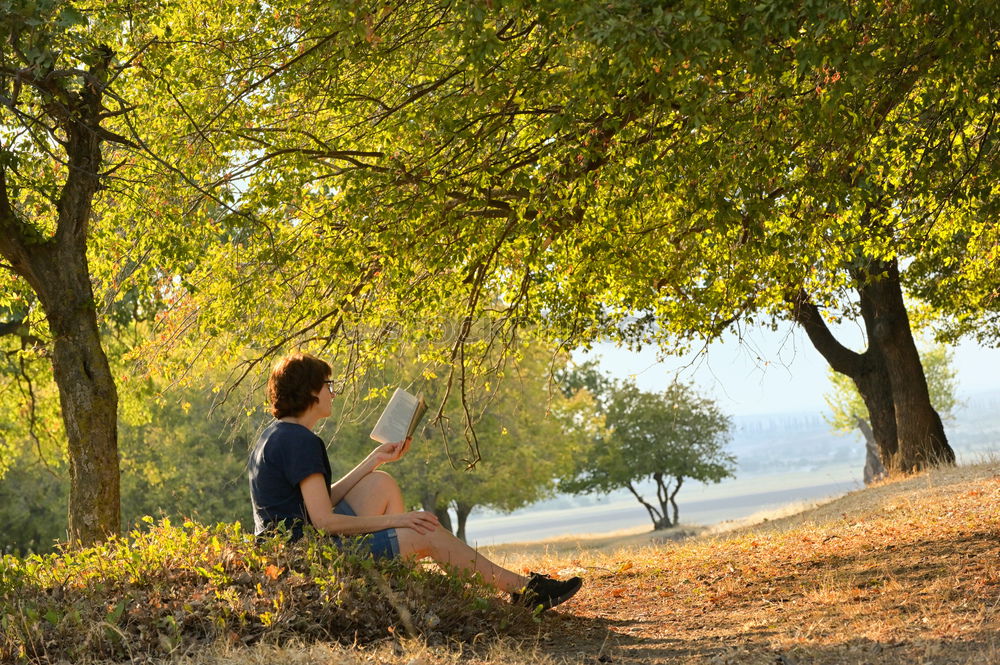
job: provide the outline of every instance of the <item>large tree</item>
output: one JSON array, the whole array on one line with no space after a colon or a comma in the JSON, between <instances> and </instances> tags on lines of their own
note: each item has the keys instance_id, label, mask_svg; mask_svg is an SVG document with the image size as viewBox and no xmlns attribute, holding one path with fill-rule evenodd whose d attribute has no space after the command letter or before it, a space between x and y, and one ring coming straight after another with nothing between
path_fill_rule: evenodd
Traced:
<instances>
[{"instance_id":1,"label":"large tree","mask_svg":"<svg viewBox=\"0 0 1000 665\"><path fill-rule=\"evenodd\" d=\"M14 337L20 358L43 357L52 363L52 379L58 387L70 476L68 534L72 540L87 544L119 531L120 487L117 417L119 395L103 344L108 324L153 317L161 304L177 300L173 281L199 245L184 240L196 230L218 239L218 231L186 207L204 198L224 208L226 189L217 186L209 197L197 182L212 177L211 155L188 153L184 172L160 159L158 137L153 120L158 100L138 97L128 78L143 75L140 64L147 50L165 43L148 29L162 19L163 8L151 3L125 6L109 2L83 8L68 0L9 2L0 10L0 200L0 336ZM192 79L176 76L177 82L190 92ZM174 136L170 148L184 141ZM178 186L189 185L190 196Z\"/></svg>"},{"instance_id":2,"label":"large tree","mask_svg":"<svg viewBox=\"0 0 1000 665\"><path fill-rule=\"evenodd\" d=\"M219 260L190 276L192 284L213 284L195 295L204 327L233 314L253 323L245 333L284 344L299 332L331 341L349 328L440 333L427 319L444 309L447 320L493 310L498 332L534 321L567 345L605 336L631 344L660 343L666 348L719 335L729 327L788 318L802 326L833 368L851 377L867 402L875 435L892 467L906 470L955 459L928 395L903 297L927 252L947 246L949 237L989 227L989 194L997 167L994 23L980 2L960 3L941 13L936 3L829 2L811 5L680 2L668 7L631 2L551 2L483 8L477 3L363 7L347 18L318 5L275 5L276 13L296 27L267 55L274 64L233 96L234 103L268 88L268 111L282 123L246 122L236 130L214 122L192 128L194 136L240 138L257 148L234 169L247 180L241 208L266 225L273 240L248 249L241 258L261 268L267 288L296 298L289 317L261 321L254 311L233 311L233 303L251 303L260 280L220 280ZM854 317L867 326L869 349L850 352L832 336L827 320ZM446 337L460 387L469 327ZM247 53L232 62L260 62ZM219 72L232 80L240 68Z\"/></svg>"},{"instance_id":3,"label":"large tree","mask_svg":"<svg viewBox=\"0 0 1000 665\"><path fill-rule=\"evenodd\" d=\"M70 537L87 543L119 530L119 484L117 438L117 392L102 345L87 253L93 202L107 168L101 151L106 143L124 141L103 126L122 106L109 87L117 71L113 52L82 27L87 19L67 2L9 3L0 18L0 36L4 44L0 64L0 132L0 255L5 261L1 268L15 274L29 286L41 308L55 382L58 386L69 452L71 478L69 524Z\"/></svg>"}]
</instances>

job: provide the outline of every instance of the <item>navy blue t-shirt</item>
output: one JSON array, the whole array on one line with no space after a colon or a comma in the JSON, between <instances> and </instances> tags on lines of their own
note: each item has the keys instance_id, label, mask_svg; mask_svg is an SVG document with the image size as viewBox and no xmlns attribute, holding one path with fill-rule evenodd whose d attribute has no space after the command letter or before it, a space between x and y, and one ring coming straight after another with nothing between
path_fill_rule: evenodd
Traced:
<instances>
[{"instance_id":1,"label":"navy blue t-shirt","mask_svg":"<svg viewBox=\"0 0 1000 665\"><path fill-rule=\"evenodd\" d=\"M254 512L255 534L259 535L279 524L284 524L290 531L292 541L301 537L303 524L310 522L299 484L305 478L316 473L324 475L326 486L331 484L331 468L324 442L308 428L298 424L275 421L260 436L250 456L248 467L250 488Z\"/></svg>"}]
</instances>

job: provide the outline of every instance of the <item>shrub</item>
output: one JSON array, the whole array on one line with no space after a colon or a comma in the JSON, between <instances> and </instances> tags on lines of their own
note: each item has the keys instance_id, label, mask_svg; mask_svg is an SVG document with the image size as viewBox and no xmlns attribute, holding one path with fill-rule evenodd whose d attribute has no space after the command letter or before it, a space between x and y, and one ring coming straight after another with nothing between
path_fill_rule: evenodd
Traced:
<instances>
[{"instance_id":1,"label":"shrub","mask_svg":"<svg viewBox=\"0 0 1000 665\"><path fill-rule=\"evenodd\" d=\"M339 549L323 538L307 538L291 546L278 536L259 545L236 524L209 527L188 521L178 528L166 520L154 524L148 519L146 528L91 548L20 558L7 555L0 562L0 661L51 662L96 659L133 660L138 654L182 653L216 640L238 643L296 638L346 642L370 642L398 636L419 636L432 644L447 640L470 641L477 636L531 625L531 613L499 601L496 591L476 580L441 574L438 570L398 560L376 561L365 555Z\"/></svg>"}]
</instances>

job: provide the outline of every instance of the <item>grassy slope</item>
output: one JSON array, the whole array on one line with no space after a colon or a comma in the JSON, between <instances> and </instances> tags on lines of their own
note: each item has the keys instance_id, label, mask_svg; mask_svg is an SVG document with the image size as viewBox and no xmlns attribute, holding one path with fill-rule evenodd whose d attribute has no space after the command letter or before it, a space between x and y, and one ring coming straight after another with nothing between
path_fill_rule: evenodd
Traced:
<instances>
[{"instance_id":1,"label":"grassy slope","mask_svg":"<svg viewBox=\"0 0 1000 665\"><path fill-rule=\"evenodd\" d=\"M574 566L588 570L588 587L565 609L576 617L559 619L559 633L582 635L574 647L567 644L568 638L553 639L553 655L607 655L612 662L743 663L1000 663L1000 465L992 464L933 472L856 492L808 512L729 533L673 545L646 547L593 556L583 551L567 562L565 556L532 562L550 568Z\"/></svg>"},{"instance_id":2,"label":"grassy slope","mask_svg":"<svg viewBox=\"0 0 1000 665\"><path fill-rule=\"evenodd\" d=\"M677 663L762 665L883 664L1000 664L1000 463L931 472L857 491L803 513L728 532L684 541L635 545L636 536L621 538L626 546L617 550L602 538L598 548L568 547L566 541L497 551L511 567L584 575L588 582L577 597L542 620L535 635L500 644L476 663ZM341 653L356 662L447 663L459 661L458 653L410 645L401 652Z\"/></svg>"},{"instance_id":3,"label":"grassy slope","mask_svg":"<svg viewBox=\"0 0 1000 665\"><path fill-rule=\"evenodd\" d=\"M810 511L741 530L675 542L635 545L633 536L624 548L551 548L547 554L534 547L502 555L515 568L586 576L586 586L576 598L526 629L522 623L513 638L482 633L469 643L430 647L415 641L348 647L319 643L259 643L252 647L217 645L167 659L171 663L213 664L258 663L320 664L391 663L422 665L469 662L485 665L544 663L699 663L712 664L935 663L1000 663L1000 463L933 472L859 491Z\"/></svg>"}]
</instances>

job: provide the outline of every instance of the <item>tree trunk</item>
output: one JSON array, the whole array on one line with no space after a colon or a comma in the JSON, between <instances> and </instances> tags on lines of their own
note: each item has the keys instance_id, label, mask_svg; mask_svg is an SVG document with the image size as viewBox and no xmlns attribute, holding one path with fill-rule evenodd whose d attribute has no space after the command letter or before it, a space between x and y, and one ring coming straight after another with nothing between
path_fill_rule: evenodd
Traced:
<instances>
[{"instance_id":1,"label":"tree trunk","mask_svg":"<svg viewBox=\"0 0 1000 665\"><path fill-rule=\"evenodd\" d=\"M871 345L864 353L857 353L841 345L833 336L815 305L811 303L804 292L800 291L795 300L794 319L806 332L814 346L835 371L852 379L868 410L872 436L881 458L885 460L891 459L897 449L896 417L891 388L884 358L877 345ZM862 294L862 313L867 326L874 325L874 312Z\"/></svg>"},{"instance_id":2,"label":"tree trunk","mask_svg":"<svg viewBox=\"0 0 1000 665\"><path fill-rule=\"evenodd\" d=\"M900 284L897 260L874 265L880 272L865 287L875 309L875 325L869 332L870 338L882 349L886 362L895 408L898 449L888 468L909 472L940 464L953 464L955 460L954 452L948 443L940 417L931 404L927 382L912 334Z\"/></svg>"},{"instance_id":3,"label":"tree trunk","mask_svg":"<svg viewBox=\"0 0 1000 665\"><path fill-rule=\"evenodd\" d=\"M49 274L53 278L38 292L53 336L51 354L54 376L59 389L62 415L68 440L70 483L68 533L71 541L90 545L120 531L120 480L117 438L117 391L101 341L85 255L65 256L71 252L64 252Z\"/></svg>"},{"instance_id":4,"label":"tree trunk","mask_svg":"<svg viewBox=\"0 0 1000 665\"><path fill-rule=\"evenodd\" d=\"M71 481L69 504L68 535L76 544L92 544L120 531L119 461L117 443L117 392L101 342L86 252L93 198L101 185L102 139L113 136L100 126L103 115L102 97L112 52L100 48L98 61L91 65L85 85L78 88L69 86L53 95L54 80L34 78L28 69L24 81L52 99L46 110L57 123L61 138L57 139L66 152L67 174L56 201L57 224L54 235L43 234L32 220L24 220L11 204L7 189L6 164L0 164L0 254L33 289L42 305L52 337L51 358L66 430Z\"/></svg>"},{"instance_id":5,"label":"tree trunk","mask_svg":"<svg viewBox=\"0 0 1000 665\"><path fill-rule=\"evenodd\" d=\"M464 542L467 542L466 531L467 520L475 504L466 504L456 500L455 504L457 521L457 529L456 536Z\"/></svg>"},{"instance_id":6,"label":"tree trunk","mask_svg":"<svg viewBox=\"0 0 1000 665\"><path fill-rule=\"evenodd\" d=\"M868 422L871 428L871 435L884 471L885 468L895 456L898 450L898 436L896 424L896 409L885 356L878 341L874 340L871 332L878 323L878 311L869 294L866 286L860 286L858 290L862 315L869 341L869 347L864 353L863 371L853 378L855 384L868 410ZM867 276L855 273L855 278L862 284Z\"/></svg>"},{"instance_id":7,"label":"tree trunk","mask_svg":"<svg viewBox=\"0 0 1000 665\"><path fill-rule=\"evenodd\" d=\"M670 492L669 499L673 514L673 525L676 526L679 524L679 510L676 501L676 496L682 486L683 480L683 476L676 476L674 489Z\"/></svg>"},{"instance_id":8,"label":"tree trunk","mask_svg":"<svg viewBox=\"0 0 1000 665\"><path fill-rule=\"evenodd\" d=\"M925 377L913 339L903 300L896 262L873 262L863 271L855 271L869 346L865 353L857 353L843 346L834 338L815 305L802 290L794 298L793 318L804 328L813 344L835 371L849 376L854 382L868 409L873 438L885 470L908 472L934 464L954 462L954 453L947 443L940 418L931 405Z\"/></svg>"},{"instance_id":9,"label":"tree trunk","mask_svg":"<svg viewBox=\"0 0 1000 665\"><path fill-rule=\"evenodd\" d=\"M35 246L20 244L18 252L4 252L8 257L15 256L19 260L12 265L30 284L39 298L52 336L51 356L54 378L59 389L62 416L67 437L70 480L68 519L68 536L71 541L85 545L100 541L120 530L120 484L117 438L117 391L101 341L84 242L60 242L58 238Z\"/></svg>"},{"instance_id":10,"label":"tree trunk","mask_svg":"<svg viewBox=\"0 0 1000 665\"><path fill-rule=\"evenodd\" d=\"M663 481L663 473L656 472L651 475L656 485L657 501L659 505L659 515L661 516L659 520L654 520L657 529L664 528L668 528L672 526L670 519L669 506L669 489Z\"/></svg>"},{"instance_id":11,"label":"tree trunk","mask_svg":"<svg viewBox=\"0 0 1000 665\"><path fill-rule=\"evenodd\" d=\"M856 422L864 437L866 446L866 460L863 478L865 484L867 485L882 478L886 475L885 469L882 463L878 447L875 441L872 430L867 420L859 416L855 415Z\"/></svg>"}]
</instances>

